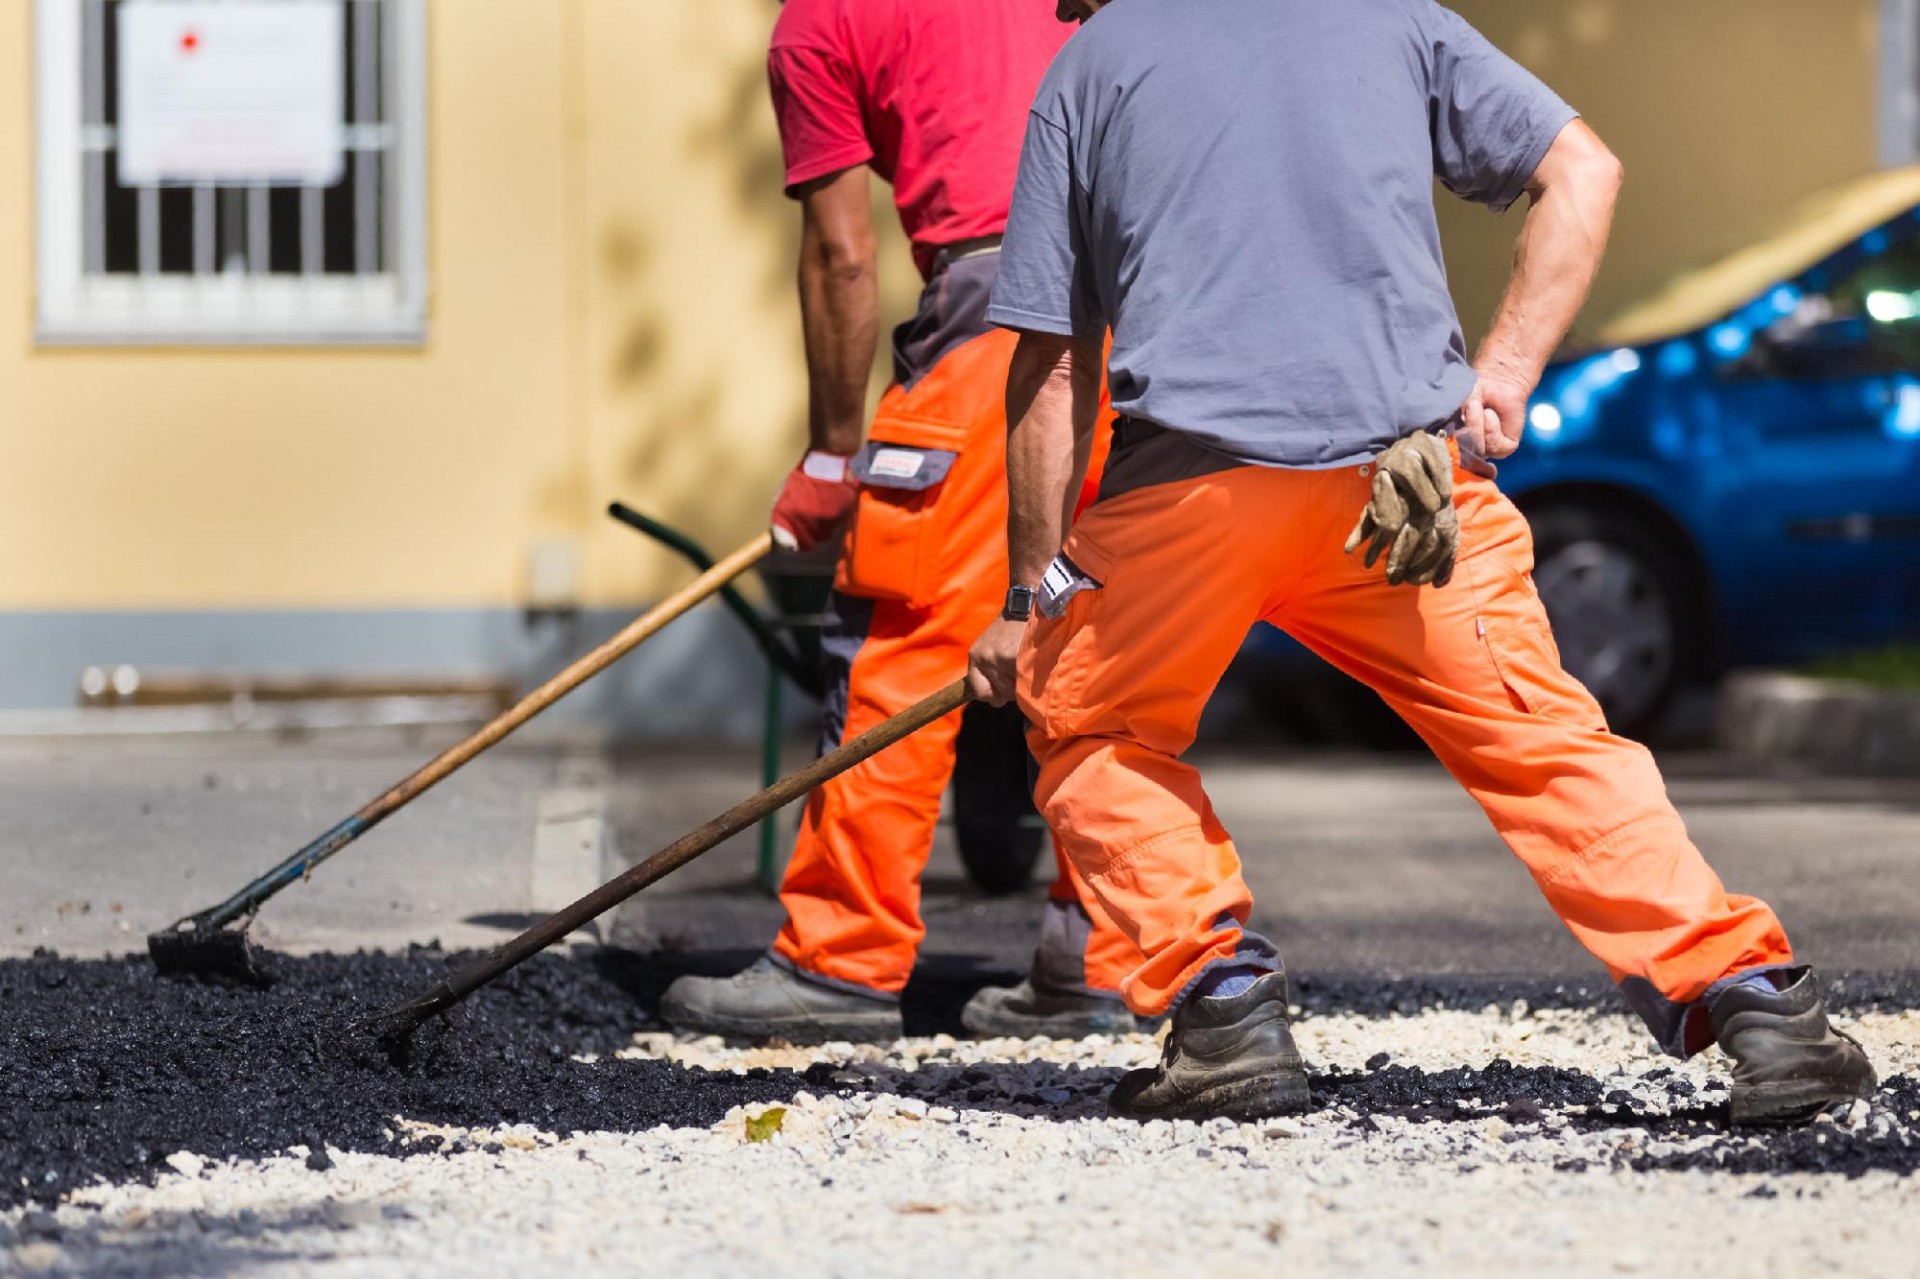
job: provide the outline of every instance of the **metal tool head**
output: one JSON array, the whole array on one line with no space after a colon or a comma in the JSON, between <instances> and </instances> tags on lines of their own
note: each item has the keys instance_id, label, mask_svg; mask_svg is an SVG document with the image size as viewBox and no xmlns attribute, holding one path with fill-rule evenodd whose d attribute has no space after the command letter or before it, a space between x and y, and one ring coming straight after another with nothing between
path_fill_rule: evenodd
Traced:
<instances>
[{"instance_id":1,"label":"metal tool head","mask_svg":"<svg viewBox=\"0 0 1920 1279\"><path fill-rule=\"evenodd\" d=\"M149 954L162 976L185 976L222 984L264 988L272 984L272 976L262 964L260 953L249 941L244 923L233 927L206 927L195 916L148 935Z\"/></svg>"},{"instance_id":2,"label":"metal tool head","mask_svg":"<svg viewBox=\"0 0 1920 1279\"><path fill-rule=\"evenodd\" d=\"M373 1045L392 1066L403 1070L411 1068L440 1036L419 1033L440 1007L432 994L425 998L390 1007L354 1022L348 1028L350 1034L365 1044ZM436 1024L444 1030L444 1022Z\"/></svg>"}]
</instances>

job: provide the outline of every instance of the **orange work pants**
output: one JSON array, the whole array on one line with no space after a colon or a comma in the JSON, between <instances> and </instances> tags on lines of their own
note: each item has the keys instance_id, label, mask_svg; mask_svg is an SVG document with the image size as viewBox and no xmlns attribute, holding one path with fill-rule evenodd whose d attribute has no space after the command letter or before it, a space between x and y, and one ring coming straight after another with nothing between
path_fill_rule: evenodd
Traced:
<instances>
[{"instance_id":1,"label":"orange work pants","mask_svg":"<svg viewBox=\"0 0 1920 1279\"><path fill-rule=\"evenodd\" d=\"M910 387L890 387L869 431L870 478L864 481L854 524L839 565L824 642L831 667L822 748L830 750L964 675L970 647L1001 609L1006 589L1005 386L1015 335L991 330L950 349ZM809 797L780 895L788 917L773 946L775 956L813 978L893 995L904 988L925 930L919 913L920 883L954 758L958 711L817 788ZM1041 937L1047 974L1060 983L1111 993L1142 958L1129 939L1104 920L1063 856Z\"/></svg>"},{"instance_id":2,"label":"orange work pants","mask_svg":"<svg viewBox=\"0 0 1920 1279\"><path fill-rule=\"evenodd\" d=\"M1021 657L1019 693L1040 769L1036 801L1108 915L1140 945L1146 960L1120 987L1136 1014L1163 1012L1213 963L1277 966L1271 945L1245 929L1252 901L1234 847L1182 753L1191 743L1202 708L1254 621L1268 620L1376 692L1417 731L1482 808L1576 938L1602 961L1669 1052L1696 1051L1707 1043L1700 1002L1710 984L1738 973L1792 962L1784 930L1762 901L1729 894L1689 839L1648 751L1608 731L1598 704L1563 668L1532 579L1533 545L1525 519L1491 482L1455 468L1461 558L1446 588L1392 586L1341 547L1368 498L1371 466L1309 472L1244 466L1127 491L1091 506L1069 535L1063 553L1090 584L1067 598L1063 615L1035 622Z\"/></svg>"}]
</instances>

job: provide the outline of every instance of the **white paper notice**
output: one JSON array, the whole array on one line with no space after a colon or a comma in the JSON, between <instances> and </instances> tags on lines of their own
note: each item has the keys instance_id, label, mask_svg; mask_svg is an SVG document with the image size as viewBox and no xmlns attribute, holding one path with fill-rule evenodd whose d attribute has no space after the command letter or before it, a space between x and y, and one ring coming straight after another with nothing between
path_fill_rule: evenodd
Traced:
<instances>
[{"instance_id":1,"label":"white paper notice","mask_svg":"<svg viewBox=\"0 0 1920 1279\"><path fill-rule=\"evenodd\" d=\"M123 0L118 15L120 181L127 186L178 183L275 183L329 186L343 177L344 15L341 0Z\"/></svg>"}]
</instances>

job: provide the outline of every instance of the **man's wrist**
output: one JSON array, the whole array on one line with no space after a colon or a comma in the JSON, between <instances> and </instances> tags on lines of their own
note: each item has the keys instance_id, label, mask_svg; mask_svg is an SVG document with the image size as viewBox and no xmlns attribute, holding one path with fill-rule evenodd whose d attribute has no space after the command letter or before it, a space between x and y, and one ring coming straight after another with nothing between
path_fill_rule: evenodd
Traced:
<instances>
[{"instance_id":1,"label":"man's wrist","mask_svg":"<svg viewBox=\"0 0 1920 1279\"><path fill-rule=\"evenodd\" d=\"M1507 351L1483 349L1474 363L1476 374L1483 379L1519 387L1530 387L1537 384L1545 365Z\"/></svg>"}]
</instances>

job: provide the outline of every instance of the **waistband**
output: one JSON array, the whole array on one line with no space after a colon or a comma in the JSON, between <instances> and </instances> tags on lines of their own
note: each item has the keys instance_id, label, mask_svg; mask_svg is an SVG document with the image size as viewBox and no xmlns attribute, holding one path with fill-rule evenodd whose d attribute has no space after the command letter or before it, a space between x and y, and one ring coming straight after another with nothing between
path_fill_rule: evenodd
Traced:
<instances>
[{"instance_id":1,"label":"waistband","mask_svg":"<svg viewBox=\"0 0 1920 1279\"><path fill-rule=\"evenodd\" d=\"M957 261L999 251L1003 240L1002 235L996 234L958 241L939 247L933 257L931 274L936 275Z\"/></svg>"},{"instance_id":2,"label":"waistband","mask_svg":"<svg viewBox=\"0 0 1920 1279\"><path fill-rule=\"evenodd\" d=\"M985 317L998 271L998 237L988 237L994 242L971 241L943 248L922 291L915 314L895 329L893 336L895 381L910 389L949 351L993 329ZM955 256L955 251L969 244L976 246Z\"/></svg>"}]
</instances>

